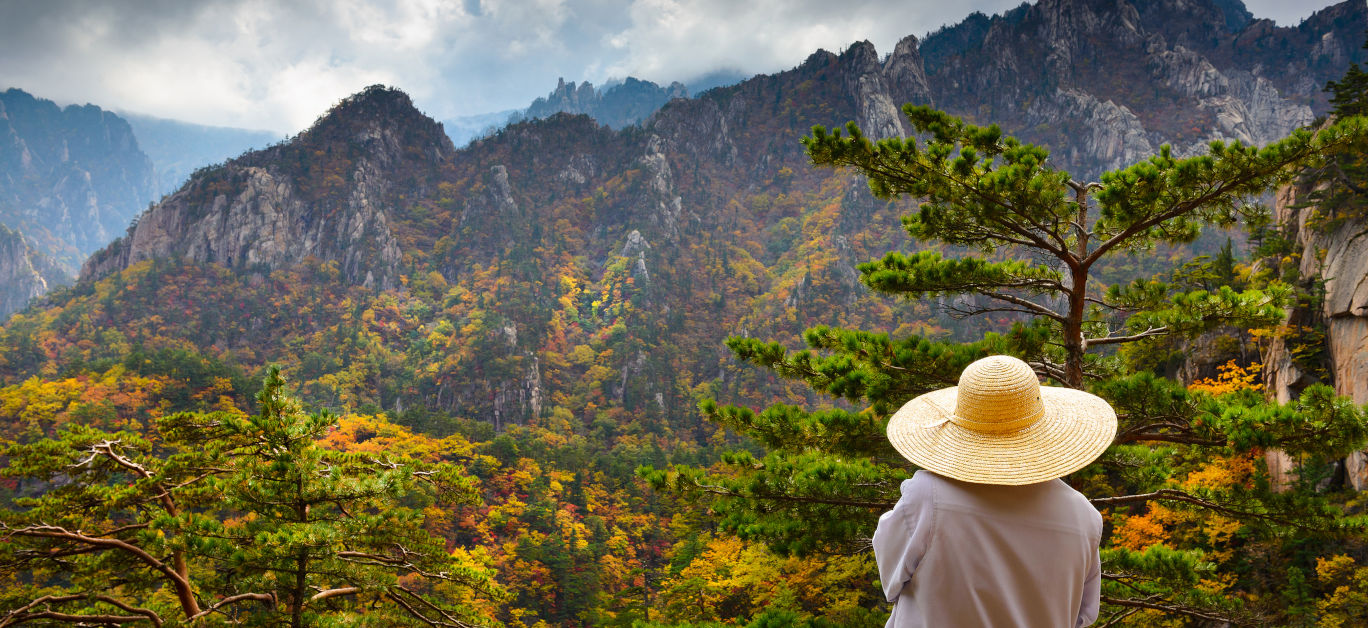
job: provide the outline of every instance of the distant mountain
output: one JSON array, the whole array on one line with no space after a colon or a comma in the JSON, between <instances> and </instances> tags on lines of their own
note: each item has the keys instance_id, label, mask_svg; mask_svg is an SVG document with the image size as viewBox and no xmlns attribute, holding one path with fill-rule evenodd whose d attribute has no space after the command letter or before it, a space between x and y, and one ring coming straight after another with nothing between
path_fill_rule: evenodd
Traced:
<instances>
[{"instance_id":1,"label":"distant mountain","mask_svg":"<svg viewBox=\"0 0 1368 628\"><path fill-rule=\"evenodd\" d=\"M123 118L92 105L60 107L16 88L0 93L0 223L20 231L37 250L52 258L60 267L75 270L87 253L97 249L123 231L130 220L155 198L155 177L150 159L141 151L130 126Z\"/></svg>"},{"instance_id":2,"label":"distant mountain","mask_svg":"<svg viewBox=\"0 0 1368 628\"><path fill-rule=\"evenodd\" d=\"M667 87L629 77L625 81L598 88L587 82L578 84L560 79L556 88L545 97L537 98L526 110L511 110L446 119L442 121L447 134L456 146L463 147L476 139L490 135L509 124L524 120L546 118L559 113L584 114L605 125L618 129L640 123L674 98L688 98L688 91L683 84L676 82ZM703 77L711 85L739 82L740 77L731 72L720 72Z\"/></svg>"},{"instance_id":3,"label":"distant mountain","mask_svg":"<svg viewBox=\"0 0 1368 628\"><path fill-rule=\"evenodd\" d=\"M178 189L196 168L219 163L253 149L263 148L281 139L279 135L270 132L226 127L208 126L126 112L119 113L130 125L141 149L150 159L156 172L158 196L164 196Z\"/></svg>"},{"instance_id":4,"label":"distant mountain","mask_svg":"<svg viewBox=\"0 0 1368 628\"><path fill-rule=\"evenodd\" d=\"M671 100L688 97L688 91L682 83L674 82L664 88L652 82L629 77L623 82L597 89L589 82L578 84L559 79L556 89L544 98L539 98L518 118L525 119L535 119L546 118L558 113L585 114L599 122L615 129L621 129L640 122L654 113Z\"/></svg>"},{"instance_id":5,"label":"distant mountain","mask_svg":"<svg viewBox=\"0 0 1368 628\"><path fill-rule=\"evenodd\" d=\"M1029 140L1051 146L1056 157L1087 175L1133 162L1169 142L1180 155L1196 153L1212 139L1238 139L1248 143L1264 144L1327 110L1324 83L1341 75L1349 63L1368 59L1362 47L1368 16L1363 2L1350 0L1315 13L1296 27L1279 27L1269 20L1252 20L1238 0L1169 0L1131 3L1106 0L1043 0L990 18L976 13L957 25L932 33L919 48L935 105L979 122L996 122Z\"/></svg>"},{"instance_id":6,"label":"distant mountain","mask_svg":"<svg viewBox=\"0 0 1368 628\"><path fill-rule=\"evenodd\" d=\"M447 134L452 140L455 146L464 147L475 139L493 134L512 120L517 119L522 110L511 109L503 111L450 118L441 121Z\"/></svg>"}]
</instances>

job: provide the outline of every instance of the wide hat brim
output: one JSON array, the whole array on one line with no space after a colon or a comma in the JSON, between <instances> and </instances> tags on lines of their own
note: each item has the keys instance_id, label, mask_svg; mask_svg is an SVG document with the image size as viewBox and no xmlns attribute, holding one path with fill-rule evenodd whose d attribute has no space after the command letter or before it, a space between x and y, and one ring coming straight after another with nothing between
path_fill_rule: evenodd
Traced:
<instances>
[{"instance_id":1,"label":"wide hat brim","mask_svg":"<svg viewBox=\"0 0 1368 628\"><path fill-rule=\"evenodd\" d=\"M1032 484L1065 476L1086 466L1102 454L1115 438L1117 419L1114 409L1104 400L1087 392L1066 388L1040 387L1044 414L1026 427L1003 433L987 433L966 428L949 420L947 413L955 410L958 387L950 387L922 395L909 401L889 419L886 434L896 450L916 465L940 475L971 483L1006 485Z\"/></svg>"}]
</instances>

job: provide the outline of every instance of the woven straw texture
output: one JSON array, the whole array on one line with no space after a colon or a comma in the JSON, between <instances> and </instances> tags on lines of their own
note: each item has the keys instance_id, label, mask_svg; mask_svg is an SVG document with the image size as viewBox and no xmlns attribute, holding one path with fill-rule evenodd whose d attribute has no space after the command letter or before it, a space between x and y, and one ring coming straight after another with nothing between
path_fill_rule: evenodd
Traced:
<instances>
[{"instance_id":1,"label":"woven straw texture","mask_svg":"<svg viewBox=\"0 0 1368 628\"><path fill-rule=\"evenodd\" d=\"M887 436L898 452L920 467L950 478L973 483L1016 485L1036 483L1064 476L1089 464L1111 445L1118 423L1115 412L1105 400L1080 390L1040 386L1032 370L1022 361L1006 356L992 356L969 365L961 376L960 385L928 393L909 401L888 421Z\"/></svg>"}]
</instances>

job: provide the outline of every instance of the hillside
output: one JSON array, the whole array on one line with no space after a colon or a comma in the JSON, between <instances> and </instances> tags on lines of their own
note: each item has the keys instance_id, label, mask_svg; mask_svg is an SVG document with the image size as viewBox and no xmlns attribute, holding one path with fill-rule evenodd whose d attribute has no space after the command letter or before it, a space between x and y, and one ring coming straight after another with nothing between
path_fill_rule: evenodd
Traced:
<instances>
[{"instance_id":1,"label":"hillside","mask_svg":"<svg viewBox=\"0 0 1368 628\"><path fill-rule=\"evenodd\" d=\"M872 622L879 610L867 555L810 561L769 555L760 545L721 536L704 517L646 489L633 472L640 464L713 464L725 449L750 446L699 416L698 401L840 405L805 388L739 363L722 343L729 336L771 338L797 346L802 329L821 324L881 330L895 337L972 338L1020 320L1011 313L958 321L930 300L891 301L862 287L855 265L894 250L913 250L898 221L911 205L877 200L855 174L811 167L799 141L815 123L833 128L853 119L872 137L905 135L902 103L931 104L1049 146L1052 163L1084 177L1146 157L1167 141L1186 153L1217 137L1258 143L1284 135L1327 110L1319 86L1365 54L1357 46L1368 7L1346 1L1291 29L1241 17L1237 3L1178 0L1156 5L1096 0L1047 0L997 16L973 16L922 41L909 36L884 56L867 42L811 54L799 67L667 102L640 124L616 128L584 115L556 114L510 125L461 149L399 89L375 85L342 101L296 137L201 170L83 263L79 280L0 326L0 424L6 435L48 436L66 424L136 427L178 409L250 408L251 379L275 362L306 403L348 413L335 438L356 447L455 434L468 441L458 454L482 483L486 503L442 514L442 531L453 545L476 546L511 589L501 621L581 625L758 616L765 601L713 593L729 564L764 564L755 582L791 586L772 595L849 626ZM1140 252L1102 271L1113 277L1141 277L1216 250L1220 242L1201 240L1184 248ZM822 593L832 589L859 591L838 599Z\"/></svg>"}]
</instances>

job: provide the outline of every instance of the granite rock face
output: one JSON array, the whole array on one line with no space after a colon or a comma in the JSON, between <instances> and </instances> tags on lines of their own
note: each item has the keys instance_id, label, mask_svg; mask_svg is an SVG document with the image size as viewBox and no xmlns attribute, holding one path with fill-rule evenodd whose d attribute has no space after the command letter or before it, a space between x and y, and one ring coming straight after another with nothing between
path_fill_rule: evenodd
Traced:
<instances>
[{"instance_id":1,"label":"granite rock face","mask_svg":"<svg viewBox=\"0 0 1368 628\"><path fill-rule=\"evenodd\" d=\"M1327 228L1314 222L1315 207L1297 207L1298 201L1308 190L1289 187L1280 191L1275 208L1275 218L1294 239L1300 258L1300 274L1303 279L1323 281L1325 293L1320 311L1291 311L1289 325L1323 324L1325 350L1328 363L1325 375L1338 394L1350 397L1356 404L1368 404L1368 218L1348 217ZM1282 403L1293 399L1307 386L1321 379L1306 372L1295 363L1285 340L1277 338L1272 346L1265 368L1265 386L1272 396ZM1358 452L1343 461L1348 481L1357 490L1368 490L1368 453Z\"/></svg>"},{"instance_id":2,"label":"granite rock face","mask_svg":"<svg viewBox=\"0 0 1368 628\"><path fill-rule=\"evenodd\" d=\"M98 279L145 259L171 257L232 267L263 265L274 268L293 265L309 257L338 262L344 277L351 282L382 290L397 287L401 250L389 224L400 194L415 192L415 183L450 159L455 149L437 124L418 112L404 93L374 86L342 102L329 115L288 144L248 154L193 178L180 190L144 213L124 236L89 258L81 269L81 280Z\"/></svg>"}]
</instances>

